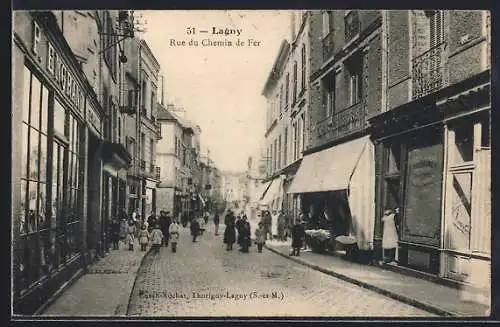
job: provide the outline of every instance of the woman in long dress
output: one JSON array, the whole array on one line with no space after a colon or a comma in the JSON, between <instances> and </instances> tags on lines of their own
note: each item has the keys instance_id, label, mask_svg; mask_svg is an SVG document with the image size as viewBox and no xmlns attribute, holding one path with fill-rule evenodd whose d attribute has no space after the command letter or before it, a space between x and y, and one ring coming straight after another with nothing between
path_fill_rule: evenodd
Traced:
<instances>
[{"instance_id":1,"label":"woman in long dress","mask_svg":"<svg viewBox=\"0 0 500 327\"><path fill-rule=\"evenodd\" d=\"M395 222L395 210L386 209L382 218L383 226L383 233L382 246L384 254L384 262L394 262L395 260L396 249L398 245L398 237Z\"/></svg>"}]
</instances>

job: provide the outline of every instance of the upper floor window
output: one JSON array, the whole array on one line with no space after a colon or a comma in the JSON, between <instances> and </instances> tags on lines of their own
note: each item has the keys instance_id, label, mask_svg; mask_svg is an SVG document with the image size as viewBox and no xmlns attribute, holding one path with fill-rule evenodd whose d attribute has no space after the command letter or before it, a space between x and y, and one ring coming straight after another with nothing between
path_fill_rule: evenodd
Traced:
<instances>
[{"instance_id":1,"label":"upper floor window","mask_svg":"<svg viewBox=\"0 0 500 327\"><path fill-rule=\"evenodd\" d=\"M345 41L348 42L358 35L360 31L360 23L358 15L358 12L355 10L346 10L344 19L345 25Z\"/></svg>"},{"instance_id":2,"label":"upper floor window","mask_svg":"<svg viewBox=\"0 0 500 327\"><path fill-rule=\"evenodd\" d=\"M297 77L297 63L295 60L293 68L293 84L292 103L295 103L297 96L297 82L298 84Z\"/></svg>"},{"instance_id":3,"label":"upper floor window","mask_svg":"<svg viewBox=\"0 0 500 327\"><path fill-rule=\"evenodd\" d=\"M418 98L433 92L443 87L445 80L444 62L445 46L445 31L444 12L440 10L415 10L412 11L413 29L412 63L413 91L412 95L414 99Z\"/></svg>"},{"instance_id":4,"label":"upper floor window","mask_svg":"<svg viewBox=\"0 0 500 327\"><path fill-rule=\"evenodd\" d=\"M333 31L334 27L334 13L332 10L328 10L323 12L323 38L327 36Z\"/></svg>"},{"instance_id":5,"label":"upper floor window","mask_svg":"<svg viewBox=\"0 0 500 327\"><path fill-rule=\"evenodd\" d=\"M38 26L37 22L33 21L33 45L32 49L35 54L38 55L39 55L39 46L41 39L41 31L39 25Z\"/></svg>"},{"instance_id":6,"label":"upper floor window","mask_svg":"<svg viewBox=\"0 0 500 327\"><path fill-rule=\"evenodd\" d=\"M306 56L306 49L305 44L302 44L301 55L301 90L302 92L305 88L306 84L306 73L307 69Z\"/></svg>"},{"instance_id":7,"label":"upper floor window","mask_svg":"<svg viewBox=\"0 0 500 327\"><path fill-rule=\"evenodd\" d=\"M290 82L289 73L287 73L285 81L285 109L288 105L289 101L289 86Z\"/></svg>"},{"instance_id":8,"label":"upper floor window","mask_svg":"<svg viewBox=\"0 0 500 327\"><path fill-rule=\"evenodd\" d=\"M333 72L322 79L322 89L323 101L324 117L327 117L331 115L335 112L335 76Z\"/></svg>"},{"instance_id":9,"label":"upper floor window","mask_svg":"<svg viewBox=\"0 0 500 327\"><path fill-rule=\"evenodd\" d=\"M362 58L359 53L354 55L346 62L345 67L347 69L348 79L348 87L349 105L354 105L361 101L362 93Z\"/></svg>"}]
</instances>

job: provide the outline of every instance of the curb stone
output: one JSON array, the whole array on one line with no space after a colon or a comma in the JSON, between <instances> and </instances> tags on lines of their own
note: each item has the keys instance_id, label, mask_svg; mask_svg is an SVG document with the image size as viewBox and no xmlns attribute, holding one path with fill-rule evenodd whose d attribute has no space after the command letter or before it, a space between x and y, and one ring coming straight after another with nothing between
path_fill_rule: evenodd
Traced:
<instances>
[{"instance_id":1,"label":"curb stone","mask_svg":"<svg viewBox=\"0 0 500 327\"><path fill-rule=\"evenodd\" d=\"M396 300L440 316L457 316L458 314L434 306L428 303L411 298L370 284L333 271L305 261L295 257L291 257L267 245L264 245L265 248L274 253L300 264L329 275L373 291Z\"/></svg>"},{"instance_id":2,"label":"curb stone","mask_svg":"<svg viewBox=\"0 0 500 327\"><path fill-rule=\"evenodd\" d=\"M133 284L129 292L129 294L126 303L126 309L124 304L120 304L117 308L115 312L116 315L124 316L128 316L129 315L131 303L132 299L133 291L137 282L139 274L139 271L143 264L145 259L151 251L153 247L149 247L149 248L145 253L141 259L141 260L137 268L137 271L134 278Z\"/></svg>"}]
</instances>

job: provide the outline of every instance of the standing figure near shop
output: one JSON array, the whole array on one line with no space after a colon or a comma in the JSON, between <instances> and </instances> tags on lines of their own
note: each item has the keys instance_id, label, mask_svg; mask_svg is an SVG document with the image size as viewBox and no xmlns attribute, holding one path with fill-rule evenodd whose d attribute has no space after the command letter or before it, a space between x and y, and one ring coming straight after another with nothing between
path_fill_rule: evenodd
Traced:
<instances>
[{"instance_id":1,"label":"standing figure near shop","mask_svg":"<svg viewBox=\"0 0 500 327\"><path fill-rule=\"evenodd\" d=\"M262 253L262 249L266 239L265 234L264 226L262 222L260 222L258 223L258 227L255 231L255 241L257 245L257 249L259 253Z\"/></svg>"},{"instance_id":2,"label":"standing figure near shop","mask_svg":"<svg viewBox=\"0 0 500 327\"><path fill-rule=\"evenodd\" d=\"M179 223L177 220L173 220L169 227L169 229L171 248L171 249L174 254L177 250L177 244L179 239L180 227Z\"/></svg>"},{"instance_id":3,"label":"standing figure near shop","mask_svg":"<svg viewBox=\"0 0 500 327\"><path fill-rule=\"evenodd\" d=\"M284 214L283 210L281 210L278 215L277 224L277 234L278 240L282 241L286 241L285 234L285 226L286 222L285 220L286 218Z\"/></svg>"},{"instance_id":4,"label":"standing figure near shop","mask_svg":"<svg viewBox=\"0 0 500 327\"><path fill-rule=\"evenodd\" d=\"M304 223L303 221L299 221L293 226L292 231L292 251L289 256L300 256L300 250L303 246L305 235Z\"/></svg>"},{"instance_id":5,"label":"standing figure near shop","mask_svg":"<svg viewBox=\"0 0 500 327\"><path fill-rule=\"evenodd\" d=\"M190 228L191 236L193 237L192 242L196 242L196 238L200 235L200 228L199 221L196 219L192 219L190 223Z\"/></svg>"},{"instance_id":6,"label":"standing figure near shop","mask_svg":"<svg viewBox=\"0 0 500 327\"><path fill-rule=\"evenodd\" d=\"M246 214L245 216L244 214L241 220L239 233L240 245L240 251L244 253L248 253L249 252L249 248L251 245L251 228L250 224L247 220Z\"/></svg>"},{"instance_id":7,"label":"standing figure near shop","mask_svg":"<svg viewBox=\"0 0 500 327\"><path fill-rule=\"evenodd\" d=\"M271 241L273 239L272 234L271 225L272 227L272 217L270 211L266 211L263 217L263 222L266 235L266 241L267 239Z\"/></svg>"},{"instance_id":8,"label":"standing figure near shop","mask_svg":"<svg viewBox=\"0 0 500 327\"><path fill-rule=\"evenodd\" d=\"M383 254L383 258L384 262L389 263L395 262L396 258L396 251L398 244L398 236L396 228L395 217L399 209L396 208L392 210L388 209L384 210L384 216L382 217L383 227L383 235L382 242Z\"/></svg>"},{"instance_id":9,"label":"standing figure near shop","mask_svg":"<svg viewBox=\"0 0 500 327\"><path fill-rule=\"evenodd\" d=\"M119 249L120 231L120 222L118 218L116 217L114 217L111 223L110 230L111 228L111 234L113 246L114 251Z\"/></svg>"},{"instance_id":10,"label":"standing figure near shop","mask_svg":"<svg viewBox=\"0 0 500 327\"><path fill-rule=\"evenodd\" d=\"M141 228L141 230L139 234L139 242L141 246L141 251L146 251L147 246L149 241L150 236L146 225L144 223Z\"/></svg>"},{"instance_id":11,"label":"standing figure near shop","mask_svg":"<svg viewBox=\"0 0 500 327\"><path fill-rule=\"evenodd\" d=\"M155 253L159 253L160 249L161 248L164 236L163 233L160 228L159 224L157 223L152 230L150 235L152 243L152 247Z\"/></svg>"},{"instance_id":12,"label":"standing figure near shop","mask_svg":"<svg viewBox=\"0 0 500 327\"><path fill-rule=\"evenodd\" d=\"M225 218L225 225L224 238L223 242L227 245L226 249L227 251L231 251L235 242L236 238L235 224L235 220L234 216L230 210L226 215Z\"/></svg>"},{"instance_id":13,"label":"standing figure near shop","mask_svg":"<svg viewBox=\"0 0 500 327\"><path fill-rule=\"evenodd\" d=\"M135 222L131 219L128 222L127 238L127 242L129 249L129 251L133 251L134 249L135 238L136 230Z\"/></svg>"},{"instance_id":14,"label":"standing figure near shop","mask_svg":"<svg viewBox=\"0 0 500 327\"><path fill-rule=\"evenodd\" d=\"M204 217L200 215L197 219L199 226L200 231L200 235L203 235L205 231L205 221Z\"/></svg>"},{"instance_id":15,"label":"standing figure near shop","mask_svg":"<svg viewBox=\"0 0 500 327\"><path fill-rule=\"evenodd\" d=\"M239 215L236 217L235 226L236 230L238 234L237 235L237 243L241 248L242 244L241 239L242 241L242 235L241 230L243 221L242 220L240 216Z\"/></svg>"},{"instance_id":16,"label":"standing figure near shop","mask_svg":"<svg viewBox=\"0 0 500 327\"><path fill-rule=\"evenodd\" d=\"M213 219L215 230L215 236L218 236L219 224L219 215L218 211L215 211L214 217Z\"/></svg>"}]
</instances>

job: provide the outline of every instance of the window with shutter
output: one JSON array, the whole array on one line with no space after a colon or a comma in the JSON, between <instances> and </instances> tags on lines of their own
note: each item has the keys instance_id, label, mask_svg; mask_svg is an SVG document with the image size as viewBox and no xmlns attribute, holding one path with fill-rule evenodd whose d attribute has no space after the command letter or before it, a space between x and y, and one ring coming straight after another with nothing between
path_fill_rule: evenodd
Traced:
<instances>
[{"instance_id":1,"label":"window with shutter","mask_svg":"<svg viewBox=\"0 0 500 327\"><path fill-rule=\"evenodd\" d=\"M39 55L39 46L41 38L41 31L39 26L36 21L33 21L33 44L32 51L37 55Z\"/></svg>"}]
</instances>

